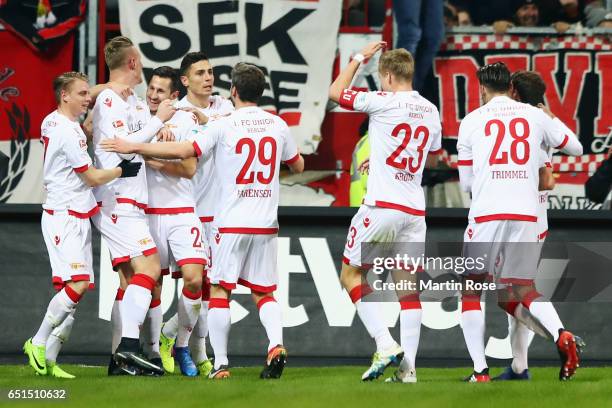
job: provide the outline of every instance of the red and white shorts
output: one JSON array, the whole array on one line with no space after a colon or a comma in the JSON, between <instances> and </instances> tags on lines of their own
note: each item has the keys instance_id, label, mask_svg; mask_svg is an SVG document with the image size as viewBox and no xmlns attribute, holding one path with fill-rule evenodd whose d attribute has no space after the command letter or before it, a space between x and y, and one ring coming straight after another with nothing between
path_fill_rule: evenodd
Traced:
<instances>
[{"instance_id":1,"label":"red and white shorts","mask_svg":"<svg viewBox=\"0 0 612 408\"><path fill-rule=\"evenodd\" d=\"M202 232L202 226L197 216L193 213L183 213L179 214L148 214L150 231L157 246L160 258L160 262L163 276L168 274L170 266L175 262L178 268L186 264L197 264L206 265L206 255L208 252L208 242Z\"/></svg>"},{"instance_id":2,"label":"red and white shorts","mask_svg":"<svg viewBox=\"0 0 612 408\"><path fill-rule=\"evenodd\" d=\"M142 255L147 256L157 252L154 240L150 232L147 217L142 209L126 203L117 203L106 205L106 202L100 209L99 213L92 217L92 221L101 234L111 252L112 262L113 268L119 264L127 262L131 259Z\"/></svg>"},{"instance_id":3,"label":"red and white shorts","mask_svg":"<svg viewBox=\"0 0 612 408\"><path fill-rule=\"evenodd\" d=\"M538 242L538 227L536 222L509 220L497 220L480 223L470 222L464 234L463 258L481 258L485 268L466 269L463 275L474 275L489 274L500 284L514 283L519 284L528 284L535 279L541 246Z\"/></svg>"},{"instance_id":4,"label":"red and white shorts","mask_svg":"<svg viewBox=\"0 0 612 408\"><path fill-rule=\"evenodd\" d=\"M92 289L94 280L91 238L91 226L89 218L79 218L69 214L65 211L53 211L53 215L43 210L41 221L41 228L49 256L52 272L52 281L55 288L60 289L69 281L82 281L89 280Z\"/></svg>"},{"instance_id":5,"label":"red and white shorts","mask_svg":"<svg viewBox=\"0 0 612 408\"><path fill-rule=\"evenodd\" d=\"M270 293L276 290L278 282L277 259L278 250L277 233L267 234L217 233L217 228L213 228L213 238L211 242L213 263L208 276L212 284L218 284L228 290L236 289L236 284L240 284L249 288L254 291L264 293Z\"/></svg>"},{"instance_id":6,"label":"red and white shorts","mask_svg":"<svg viewBox=\"0 0 612 408\"><path fill-rule=\"evenodd\" d=\"M371 258L372 254L362 254L362 244L389 243L395 243L399 244L398 248L408 248L412 256L423 256L426 233L425 217L409 214L398 210L365 205L361 205L351 222L343 255L343 262L353 266L362 266L362 260ZM411 245L401 245L407 243Z\"/></svg>"}]
</instances>

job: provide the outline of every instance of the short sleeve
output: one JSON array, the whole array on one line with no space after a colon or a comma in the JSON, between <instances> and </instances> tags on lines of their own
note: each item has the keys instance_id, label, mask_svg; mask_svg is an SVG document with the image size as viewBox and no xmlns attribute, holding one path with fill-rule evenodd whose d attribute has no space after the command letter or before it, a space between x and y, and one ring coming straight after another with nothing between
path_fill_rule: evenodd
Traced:
<instances>
[{"instance_id":1,"label":"short sleeve","mask_svg":"<svg viewBox=\"0 0 612 408\"><path fill-rule=\"evenodd\" d=\"M436 155L443 153L442 146L442 136L440 122L439 114L436 108L435 113L435 117L434 119L435 123L432 127L430 136L432 141L429 150L429 154Z\"/></svg>"},{"instance_id":2,"label":"short sleeve","mask_svg":"<svg viewBox=\"0 0 612 408\"><path fill-rule=\"evenodd\" d=\"M285 125L282 130L283 138L283 145L282 150L281 161L287 164L291 164L295 162L299 159L299 155L297 145L291 134L289 127Z\"/></svg>"},{"instance_id":3,"label":"short sleeve","mask_svg":"<svg viewBox=\"0 0 612 408\"><path fill-rule=\"evenodd\" d=\"M545 146L543 146L539 149L538 156L538 167L540 168L545 167L552 168L551 159L549 151L550 149Z\"/></svg>"},{"instance_id":4,"label":"short sleeve","mask_svg":"<svg viewBox=\"0 0 612 408\"><path fill-rule=\"evenodd\" d=\"M223 132L223 128L220 121L216 121L207 126L198 126L192 129L190 138L197 156L199 158L203 156L209 156L215 147Z\"/></svg>"},{"instance_id":5,"label":"short sleeve","mask_svg":"<svg viewBox=\"0 0 612 408\"><path fill-rule=\"evenodd\" d=\"M457 142L458 162L457 161L458 166L473 166L473 155L471 143L471 139L465 118L460 125L459 129L459 133Z\"/></svg>"},{"instance_id":6,"label":"short sleeve","mask_svg":"<svg viewBox=\"0 0 612 408\"><path fill-rule=\"evenodd\" d=\"M62 136L63 144L63 151L66 156L68 162L75 172L80 173L84 172L89 168L92 163L92 161L87 151L87 143L85 138L81 138L74 136Z\"/></svg>"},{"instance_id":7,"label":"short sleeve","mask_svg":"<svg viewBox=\"0 0 612 408\"><path fill-rule=\"evenodd\" d=\"M339 103L342 107L351 110L358 111L372 114L384 107L386 103L387 92L360 92L348 89L342 91L340 96Z\"/></svg>"}]
</instances>

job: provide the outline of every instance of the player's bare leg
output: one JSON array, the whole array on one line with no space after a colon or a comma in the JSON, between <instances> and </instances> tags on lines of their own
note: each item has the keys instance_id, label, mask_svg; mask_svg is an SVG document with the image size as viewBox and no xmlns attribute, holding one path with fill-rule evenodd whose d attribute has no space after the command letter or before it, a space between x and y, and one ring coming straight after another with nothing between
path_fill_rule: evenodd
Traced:
<instances>
[{"instance_id":1,"label":"player's bare leg","mask_svg":"<svg viewBox=\"0 0 612 408\"><path fill-rule=\"evenodd\" d=\"M375 302L363 302L361 299L373 291L368 285L362 282L362 272L360 268L344 263L342 265L340 280L343 286L347 291L357 310L359 316L370 336L375 340L377 350L374 354L371 366L362 376L362 380L366 381L373 380L382 375L386 367L393 363L399 363L403 356L403 352L400 346L395 342L383 321L382 316L382 310L379 303Z\"/></svg>"},{"instance_id":2,"label":"player's bare leg","mask_svg":"<svg viewBox=\"0 0 612 408\"><path fill-rule=\"evenodd\" d=\"M175 357L179 364L182 374L188 376L194 376L198 375L198 370L191 357L188 346L190 337L198 319L201 307L203 265L199 264L186 264L181 266L181 270L184 283L182 294L178 300L178 328L176 342L174 347Z\"/></svg>"},{"instance_id":3,"label":"player's bare leg","mask_svg":"<svg viewBox=\"0 0 612 408\"><path fill-rule=\"evenodd\" d=\"M274 293L265 293L252 291L252 298L258 309L260 320L266 331L269 342L267 350L267 358L260 376L263 379L280 378L286 363L287 356L287 352L283 344L282 330L283 330L281 309L274 297Z\"/></svg>"},{"instance_id":4,"label":"player's bare leg","mask_svg":"<svg viewBox=\"0 0 612 408\"><path fill-rule=\"evenodd\" d=\"M28 339L24 345L24 353L28 356L30 364L39 375L48 375L48 368L46 362L46 344L52 332L56 327L60 326L67 317L72 314L81 298L88 288L89 284L89 280L85 280L77 282L69 281L64 288L57 293L51 300L48 307L42 322L36 334L32 338Z\"/></svg>"},{"instance_id":5,"label":"player's bare leg","mask_svg":"<svg viewBox=\"0 0 612 408\"><path fill-rule=\"evenodd\" d=\"M222 379L231 377L228 367L227 345L229 333L231 325L231 319L229 305L229 299L231 292L219 285L211 285L211 297L209 303L208 321L210 342L213 349L215 358L213 369L209 374L209 379Z\"/></svg>"},{"instance_id":6,"label":"player's bare leg","mask_svg":"<svg viewBox=\"0 0 612 408\"><path fill-rule=\"evenodd\" d=\"M144 321L152 299L152 292L161 273L158 253L145 256L139 256L131 259L131 264L135 274L128 285L121 303L122 337L121 341L114 356L115 361L123 368L129 370L132 375L139 374L138 369L149 375L163 375L164 369L152 363L139 353L139 341L140 331L139 327Z\"/></svg>"},{"instance_id":7,"label":"player's bare leg","mask_svg":"<svg viewBox=\"0 0 612 408\"><path fill-rule=\"evenodd\" d=\"M422 310L418 290L398 290L397 295L400 305L400 343L404 352L404 356L398 368L393 375L385 380L387 382L417 383L416 370L416 358L420 337L420 333L422 318ZM393 270L393 276L394 282L412 282L416 284L418 281L418 277L416 273L409 270Z\"/></svg>"},{"instance_id":8,"label":"player's bare leg","mask_svg":"<svg viewBox=\"0 0 612 408\"><path fill-rule=\"evenodd\" d=\"M579 365L579 354L584 343L580 337L575 336L570 332L564 329L563 325L552 303L544 299L541 294L537 291L534 285L515 285L513 288L515 296L521 300L521 304L529 311L534 318L538 320L552 338L557 348L561 361L561 366L559 374L559 379L563 381L571 379Z\"/></svg>"},{"instance_id":9,"label":"player's bare leg","mask_svg":"<svg viewBox=\"0 0 612 408\"><path fill-rule=\"evenodd\" d=\"M486 382L490 381L485 354L484 334L485 330L485 318L480 303L482 294L480 290L470 289L466 289L466 283L470 281L475 282L484 282L487 276L485 273L480 275L471 275L462 277L464 290L461 295L462 308L461 321L461 325L468 351L473 362L474 372L464 380L471 382Z\"/></svg>"}]
</instances>

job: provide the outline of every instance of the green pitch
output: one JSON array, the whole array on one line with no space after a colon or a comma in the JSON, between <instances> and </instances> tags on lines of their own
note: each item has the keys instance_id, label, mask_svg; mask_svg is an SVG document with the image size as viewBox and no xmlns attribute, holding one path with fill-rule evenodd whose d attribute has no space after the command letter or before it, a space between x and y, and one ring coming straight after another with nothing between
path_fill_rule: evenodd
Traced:
<instances>
[{"instance_id":1,"label":"green pitch","mask_svg":"<svg viewBox=\"0 0 612 408\"><path fill-rule=\"evenodd\" d=\"M418 384L386 384L381 381L362 383L359 379L364 367L293 368L289 365L280 381L263 381L258 378L259 368L234 368L231 379L216 382L201 378L184 378L177 374L158 378L106 377L106 368L65 365L66 370L78 377L74 380L59 380L35 376L29 366L0 366L0 405L22 407L30 406L127 408L180 407L216 408L225 406L278 408L291 407L369 407L374 408L399 407L506 407L519 408L535 406L540 407L612 407L612 368L581 368L572 382L562 383L556 380L558 368L532 368L533 379L529 382L470 384L459 382L460 377L469 374L469 369L424 368L418 369ZM9 389L65 389L67 397L62 402L50 401L9 401L7 396ZM498 374L502 369L492 369L492 374Z\"/></svg>"}]
</instances>

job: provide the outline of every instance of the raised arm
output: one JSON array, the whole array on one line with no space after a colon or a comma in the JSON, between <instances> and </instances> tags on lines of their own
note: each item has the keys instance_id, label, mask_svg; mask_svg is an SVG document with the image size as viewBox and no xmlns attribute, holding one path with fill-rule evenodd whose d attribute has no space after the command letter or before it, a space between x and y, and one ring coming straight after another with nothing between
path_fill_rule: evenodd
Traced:
<instances>
[{"instance_id":1,"label":"raised arm","mask_svg":"<svg viewBox=\"0 0 612 408\"><path fill-rule=\"evenodd\" d=\"M341 94L344 89L348 89L360 65L363 61L372 57L377 52L386 47L386 42L382 41L373 42L364 47L361 52L357 54L341 72L331 85L329 91L329 98L334 101L339 103Z\"/></svg>"}]
</instances>

